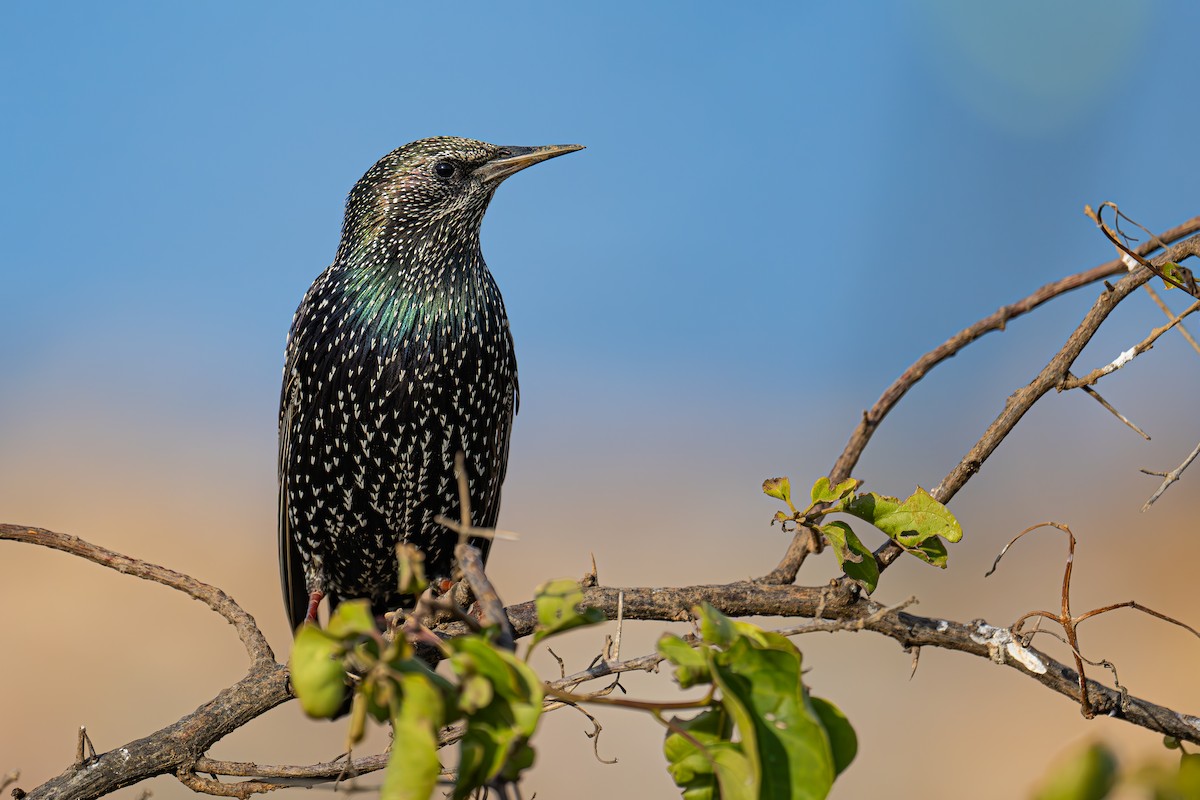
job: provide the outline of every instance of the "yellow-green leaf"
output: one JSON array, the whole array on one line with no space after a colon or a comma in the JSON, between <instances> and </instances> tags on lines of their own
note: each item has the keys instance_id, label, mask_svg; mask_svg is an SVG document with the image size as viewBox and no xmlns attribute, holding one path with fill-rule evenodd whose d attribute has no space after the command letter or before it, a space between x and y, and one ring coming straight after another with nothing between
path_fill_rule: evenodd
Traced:
<instances>
[{"instance_id":1,"label":"yellow-green leaf","mask_svg":"<svg viewBox=\"0 0 1200 800\"><path fill-rule=\"evenodd\" d=\"M326 628L330 635L340 638L345 638L373 633L377 630L375 621L369 601L364 600L354 600L341 603L333 613Z\"/></svg>"},{"instance_id":2,"label":"yellow-green leaf","mask_svg":"<svg viewBox=\"0 0 1200 800\"><path fill-rule=\"evenodd\" d=\"M769 496L776 498L790 504L790 480L786 477L779 477L768 479L763 482L762 488L763 492Z\"/></svg>"},{"instance_id":3,"label":"yellow-green leaf","mask_svg":"<svg viewBox=\"0 0 1200 800\"><path fill-rule=\"evenodd\" d=\"M841 482L835 487L831 486L829 477L821 477L814 484L811 490L811 499L813 504L822 503L838 503L853 493L859 483L857 479L849 478Z\"/></svg>"},{"instance_id":4,"label":"yellow-green leaf","mask_svg":"<svg viewBox=\"0 0 1200 800\"><path fill-rule=\"evenodd\" d=\"M342 705L347 690L342 659L344 648L340 641L311 623L305 623L297 631L290 660L290 677L292 685L303 709L309 716L319 718L332 718Z\"/></svg>"},{"instance_id":5,"label":"yellow-green leaf","mask_svg":"<svg viewBox=\"0 0 1200 800\"><path fill-rule=\"evenodd\" d=\"M681 688L688 688L698 684L711 682L707 660L704 654L681 638L672 634L663 634L657 642L657 652L675 666L675 677Z\"/></svg>"},{"instance_id":6,"label":"yellow-green leaf","mask_svg":"<svg viewBox=\"0 0 1200 800\"><path fill-rule=\"evenodd\" d=\"M402 695L397 714L392 717L394 735L386 776L380 795L381 800L428 800L433 794L442 767L437 757L438 741L437 733L444 721L444 706L441 693L426 676L408 672L397 677Z\"/></svg>"},{"instance_id":7,"label":"yellow-green leaf","mask_svg":"<svg viewBox=\"0 0 1200 800\"><path fill-rule=\"evenodd\" d=\"M1057 766L1034 796L1035 800L1101 800L1108 796L1116 781L1117 773L1117 762L1113 754L1106 746L1097 743L1074 755L1067 761Z\"/></svg>"},{"instance_id":8,"label":"yellow-green leaf","mask_svg":"<svg viewBox=\"0 0 1200 800\"><path fill-rule=\"evenodd\" d=\"M425 557L423 551L413 545L406 543L401 543L396 546L399 578L398 583L399 590L402 594L413 595L420 595L428 586L424 568Z\"/></svg>"},{"instance_id":9,"label":"yellow-green leaf","mask_svg":"<svg viewBox=\"0 0 1200 800\"><path fill-rule=\"evenodd\" d=\"M536 728L541 711L544 692L540 679L525 663L479 636L461 636L448 641L451 669L465 681L487 680L491 685L491 701L479 706L483 693L475 686L465 698L460 694L459 707L466 719L466 729L461 743L458 776L453 793L455 800L461 800L500 776L512 777L533 762L533 751L525 744Z\"/></svg>"},{"instance_id":10,"label":"yellow-green leaf","mask_svg":"<svg viewBox=\"0 0 1200 800\"><path fill-rule=\"evenodd\" d=\"M869 594L876 589L879 577L879 569L872 550L861 542L847 523L836 521L819 528L831 546L840 565L847 576L856 582Z\"/></svg>"},{"instance_id":11,"label":"yellow-green leaf","mask_svg":"<svg viewBox=\"0 0 1200 800\"><path fill-rule=\"evenodd\" d=\"M605 615L601 610L594 608L586 608L581 611L577 608L583 604L584 598L582 589L577 581L570 579L556 579L543 584L535 591L535 603L538 619L538 628L534 634L531 647L548 636L583 626L595 624L605 620Z\"/></svg>"}]
</instances>

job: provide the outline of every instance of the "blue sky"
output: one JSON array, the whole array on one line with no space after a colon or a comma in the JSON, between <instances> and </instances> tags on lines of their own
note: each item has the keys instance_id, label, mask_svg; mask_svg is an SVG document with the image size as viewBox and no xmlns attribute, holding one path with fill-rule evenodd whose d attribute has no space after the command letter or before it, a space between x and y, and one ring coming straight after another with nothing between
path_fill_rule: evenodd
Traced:
<instances>
[{"instance_id":1,"label":"blue sky","mask_svg":"<svg viewBox=\"0 0 1200 800\"><path fill-rule=\"evenodd\" d=\"M499 190L483 226L483 251L504 294L516 341L523 393L500 524L522 531L526 545L499 547L489 568L515 600L548 574L580 574L590 549L616 582L717 580L767 572L783 547L764 526L773 509L757 492L762 478L790 472L798 485L827 471L863 409L914 359L966 325L1043 284L1113 257L1081 208L1110 200L1156 231L1200 213L1192 179L1198 114L1195 58L1174 33L1198 28L1200 6L1182 2L980 4L923 0L911 3L605 4L197 3L6 4L0 12L0 298L0 377L0 517L99 538L188 570L205 535L235 537L261 568L244 575L218 559L210 575L286 638L273 577L275 418L284 339L296 303L335 253L346 192L379 156L412 139L446 133L517 145L582 142L588 149L517 175ZM1011 533L1042 519L1097 520L1088 493L1124 486L1132 512L1153 487L1135 468L1175 466L1193 445L1197 373L1177 337L1168 337L1103 391L1156 437L1146 446L1080 396L1049 397L953 506L970 531L957 556L979 576ZM921 383L879 433L858 473L880 492L936 485L1015 390L1040 370L1095 295L1089 289L974 345ZM1117 315L1084 359L1089 370L1129 347L1162 317L1144 301ZM940 577L915 567L895 570L894 601L911 590L936 603ZM1161 501L1166 514L1195 509L1197 476L1189 475ZM685 541L697 558L614 549ZM986 593L968 584L967 616L993 613ZM162 529L176 529L188 555L159 555ZM707 556L733 529L747 534L722 560Z\"/></svg>"},{"instance_id":2,"label":"blue sky","mask_svg":"<svg viewBox=\"0 0 1200 800\"><path fill-rule=\"evenodd\" d=\"M579 141L590 148L507 183L485 221L484 251L505 295L516 334L530 437L538 417L565 416L610 425L660 427L681 416L697 423L719 412L755 419L783 392L795 409L824 416L812 387L814 366L823 377L819 393L854 408L830 419L841 429L912 359L962 326L1054 277L1108 257L1109 251L1079 210L1110 198L1155 229L1191 215L1189 182L1168 177L1189 156L1196 109L1180 99L1193 67L1157 38L1200 17L1186 4L1128 3L1099 14L1084 3L1008 5L1008 11L928 0L912 4L777 3L739 11L693 3L583 7L532 4L454 13L434 5L356 4L349 11L300 2L243 6L110 3L92 6L9 6L0 35L5 82L0 263L10 303L0 323L0 370L29 391L66 384L99 405L154 415L169 409L215 427L270 431L282 346L291 313L309 283L333 255L348 187L384 152L421 135L460 134L513 145ZM0 425L20 425L21 389Z\"/></svg>"},{"instance_id":3,"label":"blue sky","mask_svg":"<svg viewBox=\"0 0 1200 800\"><path fill-rule=\"evenodd\" d=\"M1081 262L1080 247L1098 241L1079 211L1083 203L1115 198L1153 227L1186 215L1186 182L1162 179L1187 151L1192 110L1174 92L1187 68L1148 33L1169 9L1155 4L1105 16L1127 33L1076 43L1011 41L998 68L976 37L996 20L940 20L951 12L932 2L907 6L780 4L734 15L699 5L607 6L603 12L532 5L450 16L431 6L355 5L353 15L301 4L271 4L218 13L208 6L113 4L75 8L65 23L56 7L8 8L2 38L5 67L4 276L18 303L0 325L24 344L4 352L5 370L24 370L87 339L130 336L144 360L235 357L232 366L270 382L289 315L306 286L333 254L345 191L380 154L410 139L447 132L508 143L583 142L590 150L510 182L498 196L485 227L485 249L509 303L524 365L585 376L601 371L652 382L700 381L710 390L761 375L783 350L799 356L816 331L850 324L890 367L990 308ZM1058 78L1050 87L1020 83L1029 63ZM917 288L924 304L896 303Z\"/></svg>"}]
</instances>

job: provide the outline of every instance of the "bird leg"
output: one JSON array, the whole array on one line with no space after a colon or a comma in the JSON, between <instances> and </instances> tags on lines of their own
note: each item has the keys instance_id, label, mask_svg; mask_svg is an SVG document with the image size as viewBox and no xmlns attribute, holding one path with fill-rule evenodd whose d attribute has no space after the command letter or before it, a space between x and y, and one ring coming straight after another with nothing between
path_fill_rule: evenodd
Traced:
<instances>
[{"instance_id":1,"label":"bird leg","mask_svg":"<svg viewBox=\"0 0 1200 800\"><path fill-rule=\"evenodd\" d=\"M324 592L317 590L310 593L308 609L305 621L317 624L317 619L318 607L324 596Z\"/></svg>"}]
</instances>

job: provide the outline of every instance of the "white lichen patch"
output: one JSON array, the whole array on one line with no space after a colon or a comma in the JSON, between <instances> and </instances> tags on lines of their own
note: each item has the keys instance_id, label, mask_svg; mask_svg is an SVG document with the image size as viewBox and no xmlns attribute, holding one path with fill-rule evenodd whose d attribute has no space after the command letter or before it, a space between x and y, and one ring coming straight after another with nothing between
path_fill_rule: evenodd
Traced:
<instances>
[{"instance_id":1,"label":"white lichen patch","mask_svg":"<svg viewBox=\"0 0 1200 800\"><path fill-rule=\"evenodd\" d=\"M987 646L991 660L996 663L1003 664L1007 657L1020 664L1034 674L1045 674L1046 667L1039 657L1015 639L1009 629L992 626L981 622L976 625L976 632L969 636L975 643Z\"/></svg>"},{"instance_id":2,"label":"white lichen patch","mask_svg":"<svg viewBox=\"0 0 1200 800\"><path fill-rule=\"evenodd\" d=\"M1132 348L1121 353L1109 366L1114 371L1121 368L1133 360L1136 354L1136 348Z\"/></svg>"}]
</instances>

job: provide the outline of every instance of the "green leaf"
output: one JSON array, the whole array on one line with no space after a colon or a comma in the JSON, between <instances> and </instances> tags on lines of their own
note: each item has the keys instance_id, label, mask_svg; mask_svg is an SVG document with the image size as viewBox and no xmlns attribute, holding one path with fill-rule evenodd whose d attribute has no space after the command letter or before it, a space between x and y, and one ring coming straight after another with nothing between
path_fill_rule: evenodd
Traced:
<instances>
[{"instance_id":1,"label":"green leaf","mask_svg":"<svg viewBox=\"0 0 1200 800\"><path fill-rule=\"evenodd\" d=\"M730 712L741 735L741 745L751 763L759 789L755 796L824 799L831 787L835 773L829 740L812 707L800 682L800 653L793 648L780 645L767 649L755 647L749 639L741 638L724 653L714 658L714 678L722 693L722 703Z\"/></svg>"},{"instance_id":2,"label":"green leaf","mask_svg":"<svg viewBox=\"0 0 1200 800\"><path fill-rule=\"evenodd\" d=\"M902 503L899 513L909 515L912 521L912 526L925 537L936 535L952 543L957 543L962 539L963 533L961 526L948 508L938 501L923 488L918 487L916 492Z\"/></svg>"},{"instance_id":3,"label":"green leaf","mask_svg":"<svg viewBox=\"0 0 1200 800\"><path fill-rule=\"evenodd\" d=\"M822 503L837 503L852 494L859 484L857 479L849 478L841 482L835 487L831 487L829 477L821 477L814 484L811 491L811 499L813 504Z\"/></svg>"},{"instance_id":4,"label":"green leaf","mask_svg":"<svg viewBox=\"0 0 1200 800\"><path fill-rule=\"evenodd\" d=\"M1091 745L1054 770L1038 792L1034 796L1035 800L1101 800L1107 797L1116 782L1117 772L1117 761L1112 752L1102 744L1097 743Z\"/></svg>"},{"instance_id":5,"label":"green leaf","mask_svg":"<svg viewBox=\"0 0 1200 800\"><path fill-rule=\"evenodd\" d=\"M829 738L833 755L835 774L840 774L846 769L856 756L858 743L855 731L841 710L828 700L810 695L810 700L817 715Z\"/></svg>"},{"instance_id":6,"label":"green leaf","mask_svg":"<svg viewBox=\"0 0 1200 800\"><path fill-rule=\"evenodd\" d=\"M827 796L836 773L830 739L801 681L802 658L798 649L786 637L729 619L706 604L696 609L701 619L701 629L719 633L727 644L724 650L706 649L714 679L721 692L721 703L739 732L741 749L750 765L754 797L781 797L816 800Z\"/></svg>"},{"instance_id":7,"label":"green leaf","mask_svg":"<svg viewBox=\"0 0 1200 800\"><path fill-rule=\"evenodd\" d=\"M363 692L359 691L353 694L350 715L350 719L347 736L347 751L352 750L354 746L361 742L365 734L365 726L368 709L368 699Z\"/></svg>"},{"instance_id":8,"label":"green leaf","mask_svg":"<svg viewBox=\"0 0 1200 800\"><path fill-rule=\"evenodd\" d=\"M681 687L686 689L698 684L711 683L711 677L707 660L704 654L683 639L672 634L664 634L657 642L657 652L676 667L674 677Z\"/></svg>"},{"instance_id":9,"label":"green leaf","mask_svg":"<svg viewBox=\"0 0 1200 800\"><path fill-rule=\"evenodd\" d=\"M896 498L870 493L859 496L843 504L841 510L870 522L907 550L928 563L945 568L947 555L944 544L935 537L941 537L950 542L958 542L962 536L961 527L951 512L921 487L903 503Z\"/></svg>"},{"instance_id":10,"label":"green leaf","mask_svg":"<svg viewBox=\"0 0 1200 800\"><path fill-rule=\"evenodd\" d=\"M424 568L425 557L423 551L413 545L406 543L401 543L396 546L399 577L398 583L399 591L403 594L418 595L425 591L428 585Z\"/></svg>"},{"instance_id":11,"label":"green leaf","mask_svg":"<svg viewBox=\"0 0 1200 800\"><path fill-rule=\"evenodd\" d=\"M382 723L389 720L393 714L393 706L398 700L397 690L393 681L388 676L373 672L365 676L357 691L358 695L365 698L367 712L378 722Z\"/></svg>"},{"instance_id":12,"label":"green leaf","mask_svg":"<svg viewBox=\"0 0 1200 800\"><path fill-rule=\"evenodd\" d=\"M1160 267L1164 277L1164 286L1167 290L1175 288L1175 283L1186 284L1186 269L1177 263L1168 261Z\"/></svg>"},{"instance_id":13,"label":"green leaf","mask_svg":"<svg viewBox=\"0 0 1200 800\"><path fill-rule=\"evenodd\" d=\"M492 701L494 694L491 682L482 676L476 674L466 676L462 681L458 700L460 709L465 713L469 714L474 713L480 709L485 707Z\"/></svg>"},{"instance_id":14,"label":"green leaf","mask_svg":"<svg viewBox=\"0 0 1200 800\"><path fill-rule=\"evenodd\" d=\"M1179 769L1175 779L1175 783L1181 797L1200 797L1200 753L1182 753Z\"/></svg>"},{"instance_id":15,"label":"green leaf","mask_svg":"<svg viewBox=\"0 0 1200 800\"><path fill-rule=\"evenodd\" d=\"M732 720L722 707L718 706L685 720L676 718L671 721L675 729L668 734L664 742L664 753L668 762L668 770L686 800L716 800L719 785L721 798L744 798L754 800L753 768L739 746L729 741L733 734ZM680 734L679 730L685 731L692 739ZM703 748L697 748L692 740L698 742Z\"/></svg>"},{"instance_id":16,"label":"green leaf","mask_svg":"<svg viewBox=\"0 0 1200 800\"><path fill-rule=\"evenodd\" d=\"M413 663L424 665L423 661L414 658L414 649L412 644L405 635L396 635L386 646L379 659L395 669L401 669Z\"/></svg>"},{"instance_id":17,"label":"green leaf","mask_svg":"<svg viewBox=\"0 0 1200 800\"><path fill-rule=\"evenodd\" d=\"M365 600L356 600L340 603L331 616L327 628L329 635L342 639L375 633L377 629L374 617L372 613L370 603Z\"/></svg>"},{"instance_id":18,"label":"green leaf","mask_svg":"<svg viewBox=\"0 0 1200 800\"><path fill-rule=\"evenodd\" d=\"M601 609L585 608L581 613L577 607L582 605L584 598L582 589L578 583L571 579L558 579L543 584L535 591L535 601L539 625L533 636L531 647L549 636L575 628L594 624L604 621L606 617Z\"/></svg>"},{"instance_id":19,"label":"green leaf","mask_svg":"<svg viewBox=\"0 0 1200 800\"><path fill-rule=\"evenodd\" d=\"M945 569L948 563L948 554L945 544L939 539L934 536L913 547L905 547L908 552L929 564Z\"/></svg>"},{"instance_id":20,"label":"green leaf","mask_svg":"<svg viewBox=\"0 0 1200 800\"><path fill-rule=\"evenodd\" d=\"M778 477L765 480L762 485L762 489L765 494L785 502L791 505L790 484L790 480L786 477Z\"/></svg>"},{"instance_id":21,"label":"green leaf","mask_svg":"<svg viewBox=\"0 0 1200 800\"><path fill-rule=\"evenodd\" d=\"M526 743L535 730L542 709L543 691L540 679L527 665L508 652L497 648L479 636L462 636L448 641L451 668L464 681L485 680L491 684L491 701L479 706L483 692L474 687L467 696L459 695L459 709L466 716L466 729L461 743L458 776L452 796L457 800L468 797L474 790L491 782L499 776L514 780L518 772L533 763L533 753Z\"/></svg>"},{"instance_id":22,"label":"green leaf","mask_svg":"<svg viewBox=\"0 0 1200 800\"><path fill-rule=\"evenodd\" d=\"M416 673L401 674L397 679L402 695L397 712L392 718L393 740L386 777L381 792L381 800L428 800L435 790L441 766L437 756L438 742L438 731L444 723L445 709L441 692L427 677Z\"/></svg>"},{"instance_id":23,"label":"green leaf","mask_svg":"<svg viewBox=\"0 0 1200 800\"><path fill-rule=\"evenodd\" d=\"M514 747L500 773L502 779L514 783L518 781L522 772L534 765L536 753L533 748L525 741L519 741Z\"/></svg>"},{"instance_id":24,"label":"green leaf","mask_svg":"<svg viewBox=\"0 0 1200 800\"><path fill-rule=\"evenodd\" d=\"M342 705L347 690L342 657L345 651L341 642L312 623L305 623L297 631L290 660L290 677L292 685L303 709L309 716L317 718L332 718Z\"/></svg>"},{"instance_id":25,"label":"green leaf","mask_svg":"<svg viewBox=\"0 0 1200 800\"><path fill-rule=\"evenodd\" d=\"M728 646L734 642L738 634L738 623L718 611L709 604L710 603L705 602L693 609L693 613L699 617L701 635L704 642L718 646Z\"/></svg>"},{"instance_id":26,"label":"green leaf","mask_svg":"<svg viewBox=\"0 0 1200 800\"><path fill-rule=\"evenodd\" d=\"M820 530L830 544L841 567L847 576L861 585L868 594L872 593L877 586L879 577L878 565L871 550L860 541L848 524L840 521L836 521L820 527Z\"/></svg>"}]
</instances>

